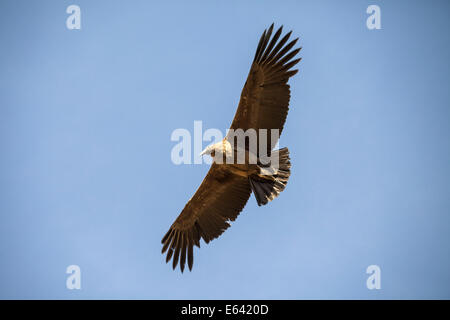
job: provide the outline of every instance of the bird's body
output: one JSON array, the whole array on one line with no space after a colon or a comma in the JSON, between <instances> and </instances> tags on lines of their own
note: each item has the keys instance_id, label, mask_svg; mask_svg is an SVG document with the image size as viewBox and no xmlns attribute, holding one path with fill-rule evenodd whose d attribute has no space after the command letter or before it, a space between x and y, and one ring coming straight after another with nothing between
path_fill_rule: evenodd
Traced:
<instances>
[{"instance_id":1,"label":"bird's body","mask_svg":"<svg viewBox=\"0 0 450 320\"><path fill-rule=\"evenodd\" d=\"M286 44L291 32L278 41L282 31L281 27L271 39L273 24L261 37L248 77L243 89L237 111L231 126L231 132L245 133L254 131L258 140L255 148L245 134L243 138L244 144L235 143L240 138L230 134L223 140L206 148L202 153L213 157L211 168L193 197L189 201L162 240L163 246L162 252L167 252L166 262L173 258L173 269L179 263L183 272L187 258L189 269L193 267L193 245L200 246L201 237L207 243L220 235L230 226L229 221L234 221L247 202L253 191L258 205L264 205L275 198L284 190L290 175L290 161L288 148L273 150L283 127L287 115L290 95L288 79L298 71L290 69L301 59L291 60L301 49L295 49L289 52L298 39L292 41ZM276 135L264 134L267 130L272 131L277 130ZM266 147L261 149L261 143Z\"/></svg>"}]
</instances>

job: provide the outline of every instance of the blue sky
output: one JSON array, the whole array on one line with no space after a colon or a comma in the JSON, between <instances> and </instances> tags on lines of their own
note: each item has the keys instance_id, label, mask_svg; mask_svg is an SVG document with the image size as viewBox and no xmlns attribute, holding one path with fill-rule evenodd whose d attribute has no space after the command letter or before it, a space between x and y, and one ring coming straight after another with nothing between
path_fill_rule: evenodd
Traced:
<instances>
[{"instance_id":1,"label":"blue sky","mask_svg":"<svg viewBox=\"0 0 450 320\"><path fill-rule=\"evenodd\" d=\"M450 298L450 125L449 67L450 45L447 1L230 1L9 1L0 3L0 243L0 298L41 298L78 299L82 298L217 299L333 299ZM172 130L179 128L193 130L194 120L202 120L204 128L229 128L261 32L273 22L300 37L301 53L300 73L290 80L292 94L290 111L280 144L290 148L293 168L289 184L280 197L265 207L258 207L253 196L235 223L218 239L196 251L193 272L173 272L160 253L162 236L198 187L208 169L207 165L174 165L170 160ZM381 267L381 290L366 289L366 268L373 263ZM81 290L66 289L66 267L75 264L81 267ZM66 29L67 7L73 3L81 7L81 30ZM371 4L380 5L382 30L368 30L366 8Z\"/></svg>"}]
</instances>

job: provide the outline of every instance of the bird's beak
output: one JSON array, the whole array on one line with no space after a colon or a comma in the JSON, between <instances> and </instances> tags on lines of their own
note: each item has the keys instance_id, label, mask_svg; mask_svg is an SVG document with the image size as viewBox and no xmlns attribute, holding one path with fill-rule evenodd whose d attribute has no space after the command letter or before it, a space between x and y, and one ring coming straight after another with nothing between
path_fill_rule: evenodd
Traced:
<instances>
[{"instance_id":1,"label":"bird's beak","mask_svg":"<svg viewBox=\"0 0 450 320\"><path fill-rule=\"evenodd\" d=\"M204 150L200 153L200 156L202 156L206 154L206 149Z\"/></svg>"}]
</instances>

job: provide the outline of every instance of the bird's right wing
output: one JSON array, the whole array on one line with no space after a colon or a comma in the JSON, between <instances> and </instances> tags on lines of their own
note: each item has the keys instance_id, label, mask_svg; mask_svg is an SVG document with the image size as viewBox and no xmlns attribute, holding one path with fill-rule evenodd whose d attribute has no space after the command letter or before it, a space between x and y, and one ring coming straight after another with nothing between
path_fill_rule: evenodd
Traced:
<instances>
[{"instance_id":1,"label":"bird's right wing","mask_svg":"<svg viewBox=\"0 0 450 320\"><path fill-rule=\"evenodd\" d=\"M183 272L187 256L189 269L192 270L193 260L193 245L200 246L200 238L203 238L206 243L220 236L230 225L227 221L234 221L244 207L250 196L251 190L248 179L231 173L215 163L213 163L207 175L193 197L188 202L183 210L162 239L163 248L162 253L168 250L166 260L167 263L173 256L173 266L174 270L179 260L181 270Z\"/></svg>"}]
</instances>

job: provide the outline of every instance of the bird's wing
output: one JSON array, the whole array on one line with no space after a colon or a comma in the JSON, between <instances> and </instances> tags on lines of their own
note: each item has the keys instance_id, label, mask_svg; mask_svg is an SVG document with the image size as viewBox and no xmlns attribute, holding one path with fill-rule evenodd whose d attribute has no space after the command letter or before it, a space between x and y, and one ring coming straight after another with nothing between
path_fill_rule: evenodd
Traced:
<instances>
[{"instance_id":1,"label":"bird's wing","mask_svg":"<svg viewBox=\"0 0 450 320\"><path fill-rule=\"evenodd\" d=\"M247 178L241 177L231 173L215 163L213 163L207 175L193 197L188 202L181 213L172 225L162 240L163 245L162 254L168 249L166 260L167 263L173 257L173 266L174 270L179 260L181 271L184 270L185 263L187 258L189 269L192 269L193 261L193 245L200 247L200 238L203 238L206 243L220 236L230 225L227 221L234 221L250 197L251 189Z\"/></svg>"},{"instance_id":2,"label":"bird's wing","mask_svg":"<svg viewBox=\"0 0 450 320\"><path fill-rule=\"evenodd\" d=\"M267 149L270 150L275 146L277 139L270 141L270 129L278 129L280 135L283 128L288 112L290 96L290 88L287 82L291 76L295 75L299 71L290 69L299 62L302 58L292 60L301 49L300 47L291 51L299 38L287 43L292 32L287 33L279 42L282 31L281 26L271 39L273 28L273 23L268 30L265 30L260 39L252 65L247 79L241 94L241 98L234 119L230 128L235 130L239 129L246 130L252 128L258 132L259 129L267 129L268 139Z\"/></svg>"}]
</instances>

